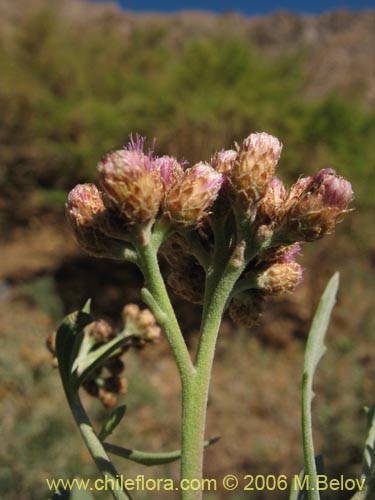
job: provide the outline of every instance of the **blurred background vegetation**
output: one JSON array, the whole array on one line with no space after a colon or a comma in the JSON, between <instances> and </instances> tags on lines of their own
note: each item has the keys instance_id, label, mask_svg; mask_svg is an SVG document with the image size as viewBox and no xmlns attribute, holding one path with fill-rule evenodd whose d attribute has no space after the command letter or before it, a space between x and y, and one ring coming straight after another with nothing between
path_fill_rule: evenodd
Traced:
<instances>
[{"instance_id":1,"label":"blurred background vegetation","mask_svg":"<svg viewBox=\"0 0 375 500\"><path fill-rule=\"evenodd\" d=\"M97 476L68 412L56 372L52 371L43 340L49 330L54 329L64 314L81 306L90 295L96 314L117 324L123 303L139 300L140 275L132 266L91 259L81 254L66 226L63 207L67 192L78 182L96 181L96 165L102 154L126 144L131 131L157 138L156 150L194 163L254 132L263 130L278 136L285 145L278 173L289 186L298 176L331 166L354 183L355 209L331 237L304 250L305 282L294 295L270 301L263 323L255 331L238 330L225 318L218 347L209 407L208 436L221 435L223 440L207 453L205 477L222 477L226 474L296 474L302 466L299 420L299 390L304 342L311 317L327 278L337 269L341 274L341 289L328 340L329 349L318 373L314 411L317 449L325 454L328 475L352 477L360 473L361 447L365 431L364 404L370 404L374 394L373 282L374 138L372 36L374 13L336 13L304 18L284 13L253 20L230 14L219 16L187 13L171 16L130 15L110 5L34 0L0 1L0 232L1 406L0 496L11 499L47 499L45 477ZM159 345L128 356L129 394L123 398L129 409L123 428L116 432L119 444L154 450L179 447L179 383L164 339ZM173 298L190 345L194 349L199 321L199 309ZM119 470L131 478L140 472L153 477L178 477L178 464L150 471L120 463ZM251 499L286 498L285 492L257 492ZM86 401L98 423L105 412L95 400ZM326 499L345 499L345 493L326 493ZM229 498L228 493L219 492L206 498ZM159 498L177 498L172 494L160 493ZM140 493L137 498L157 498Z\"/></svg>"}]
</instances>

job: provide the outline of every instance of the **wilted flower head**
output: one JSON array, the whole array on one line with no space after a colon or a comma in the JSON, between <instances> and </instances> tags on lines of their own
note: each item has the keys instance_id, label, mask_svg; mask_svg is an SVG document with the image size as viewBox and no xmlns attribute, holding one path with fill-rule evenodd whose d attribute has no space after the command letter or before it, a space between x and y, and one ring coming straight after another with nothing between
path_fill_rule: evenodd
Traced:
<instances>
[{"instance_id":1,"label":"wilted flower head","mask_svg":"<svg viewBox=\"0 0 375 500\"><path fill-rule=\"evenodd\" d=\"M263 132L249 135L243 142L238 154L238 158L234 164L229 176L235 190L242 198L245 202L250 203L256 202L264 196L267 190L269 184L274 175L275 169L281 153L282 145L277 138Z\"/></svg>"},{"instance_id":2,"label":"wilted flower head","mask_svg":"<svg viewBox=\"0 0 375 500\"><path fill-rule=\"evenodd\" d=\"M307 241L313 241L333 232L335 226L340 216L347 211L349 205L353 198L353 193L351 185L348 181L341 177L336 175L335 171L331 169L324 169L311 178L300 179L299 183L303 183L299 193L294 196L294 203L291 199L288 204L288 210L285 216L287 228L291 230L296 239ZM292 191L298 191L295 187Z\"/></svg>"},{"instance_id":3,"label":"wilted flower head","mask_svg":"<svg viewBox=\"0 0 375 500\"><path fill-rule=\"evenodd\" d=\"M150 151L147 155L143 152L144 144L144 138L137 137L137 142L131 141L126 148L110 153L103 158L98 166L100 182L113 207L121 213L129 224L140 224L154 219L158 212L164 191L160 173Z\"/></svg>"},{"instance_id":4,"label":"wilted flower head","mask_svg":"<svg viewBox=\"0 0 375 500\"><path fill-rule=\"evenodd\" d=\"M181 178L172 185L167 193L164 205L164 209L165 213L173 223L186 227L196 227L207 215L218 194L223 181L223 176L217 172L207 163L202 162L186 170Z\"/></svg>"},{"instance_id":5,"label":"wilted flower head","mask_svg":"<svg viewBox=\"0 0 375 500\"><path fill-rule=\"evenodd\" d=\"M237 325L248 328L255 326L259 323L264 309L265 301L265 294L259 290L249 290L237 295L231 300L228 310L231 318Z\"/></svg>"}]
</instances>

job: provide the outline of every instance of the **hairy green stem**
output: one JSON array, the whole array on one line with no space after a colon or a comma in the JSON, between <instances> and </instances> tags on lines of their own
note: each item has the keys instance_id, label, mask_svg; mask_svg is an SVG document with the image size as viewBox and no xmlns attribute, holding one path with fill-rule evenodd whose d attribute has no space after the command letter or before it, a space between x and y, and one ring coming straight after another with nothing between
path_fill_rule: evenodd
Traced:
<instances>
[{"instance_id":1,"label":"hairy green stem","mask_svg":"<svg viewBox=\"0 0 375 500\"><path fill-rule=\"evenodd\" d=\"M151 243L147 245L138 247L139 263L145 278L148 292L143 292L143 297L148 298L148 304L163 327L174 355L181 378L182 384L188 383L195 371L184 339L169 298L163 278L161 274L157 258L157 251Z\"/></svg>"},{"instance_id":2,"label":"hairy green stem","mask_svg":"<svg viewBox=\"0 0 375 500\"><path fill-rule=\"evenodd\" d=\"M233 267L228 265L215 286L211 284L212 292L211 299L206 309L201 333L201 337L195 365L197 372L191 383L183 387L183 412L182 435L182 450L181 477L190 481L194 479L202 480L203 472L203 446L208 395L217 337L223 313L228 296L244 267ZM182 491L182 500L197 500L202 498L202 491ZM212 279L216 278L216 272Z\"/></svg>"}]
</instances>

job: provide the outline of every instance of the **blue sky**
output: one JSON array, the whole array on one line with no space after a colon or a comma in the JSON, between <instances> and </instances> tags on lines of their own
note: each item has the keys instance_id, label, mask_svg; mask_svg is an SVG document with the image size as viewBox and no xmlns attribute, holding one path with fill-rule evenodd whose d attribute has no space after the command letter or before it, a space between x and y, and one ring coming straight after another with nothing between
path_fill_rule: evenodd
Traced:
<instances>
[{"instance_id":1,"label":"blue sky","mask_svg":"<svg viewBox=\"0 0 375 500\"><path fill-rule=\"evenodd\" d=\"M160 0L156 1L146 0L117 0L117 3L129 10L142 11L173 12L177 10L200 9L220 12L235 11L250 15L259 14L265 14L279 10L287 10L299 13L318 13L341 8L354 10L375 8L375 0L287 0L283 1L279 0L215 0Z\"/></svg>"}]
</instances>

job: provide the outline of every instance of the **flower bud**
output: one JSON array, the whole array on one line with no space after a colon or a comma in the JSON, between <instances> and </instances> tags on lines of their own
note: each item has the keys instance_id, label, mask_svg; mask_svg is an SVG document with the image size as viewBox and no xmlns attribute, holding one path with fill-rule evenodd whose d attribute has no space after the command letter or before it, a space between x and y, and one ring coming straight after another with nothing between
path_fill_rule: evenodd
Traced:
<instances>
[{"instance_id":1,"label":"flower bud","mask_svg":"<svg viewBox=\"0 0 375 500\"><path fill-rule=\"evenodd\" d=\"M248 328L255 326L259 323L264 308L265 298L264 293L258 290L252 290L236 295L230 302L228 311L231 318L237 325Z\"/></svg>"},{"instance_id":2,"label":"flower bud","mask_svg":"<svg viewBox=\"0 0 375 500\"><path fill-rule=\"evenodd\" d=\"M95 341L99 343L108 342L114 335L112 328L105 320L97 320L87 325L85 329L85 333L89 336L94 337Z\"/></svg>"},{"instance_id":3,"label":"flower bud","mask_svg":"<svg viewBox=\"0 0 375 500\"><path fill-rule=\"evenodd\" d=\"M170 187L172 183L177 182L183 175L184 171L181 164L173 157L165 155L166 156L159 157L155 159L155 164L160 173L160 175L166 189Z\"/></svg>"},{"instance_id":4,"label":"flower bud","mask_svg":"<svg viewBox=\"0 0 375 500\"><path fill-rule=\"evenodd\" d=\"M123 308L122 315L125 324L130 333L135 336L144 343L145 342L157 342L160 338L161 332L161 328L157 325L156 320L152 312L148 309L141 310L136 304L128 304Z\"/></svg>"},{"instance_id":5,"label":"flower bud","mask_svg":"<svg viewBox=\"0 0 375 500\"><path fill-rule=\"evenodd\" d=\"M156 217L164 194L164 189L160 174L151 155L146 155L142 152L144 140L137 139L137 143L131 142L127 148L110 153L103 158L99 164L98 168L100 181L102 186L113 206L126 220L128 224L135 225L150 221Z\"/></svg>"},{"instance_id":6,"label":"flower bud","mask_svg":"<svg viewBox=\"0 0 375 500\"><path fill-rule=\"evenodd\" d=\"M274 175L276 165L279 159L282 149L282 145L277 138L263 132L249 135L243 142L238 154L238 158L234 164L230 174L230 179L234 188L241 198L247 203L252 203L256 202L264 196L267 190L269 184Z\"/></svg>"},{"instance_id":7,"label":"flower bud","mask_svg":"<svg viewBox=\"0 0 375 500\"><path fill-rule=\"evenodd\" d=\"M270 248L258 255L257 260L257 265L258 267L265 263L266 263L268 267L270 263L281 262L291 262L295 260L295 255L301 255L301 246L299 243L295 243L291 245L285 245L273 247Z\"/></svg>"},{"instance_id":8,"label":"flower bud","mask_svg":"<svg viewBox=\"0 0 375 500\"><path fill-rule=\"evenodd\" d=\"M173 183L166 196L164 207L165 213L170 220L178 225L188 228L192 228L198 226L207 215L210 208L218 195L223 179L222 175L214 170L211 166L202 162L186 170L180 180Z\"/></svg>"},{"instance_id":9,"label":"flower bud","mask_svg":"<svg viewBox=\"0 0 375 500\"><path fill-rule=\"evenodd\" d=\"M223 174L229 172L232 168L237 157L237 151L233 150L223 150L218 152L217 152L212 156L211 160L211 164L214 169L218 172Z\"/></svg>"},{"instance_id":10,"label":"flower bud","mask_svg":"<svg viewBox=\"0 0 375 500\"><path fill-rule=\"evenodd\" d=\"M283 216L286 196L286 190L282 182L278 177L274 177L271 181L264 197L259 202L257 209L258 217L263 223L272 224L272 226L277 226Z\"/></svg>"},{"instance_id":11,"label":"flower bud","mask_svg":"<svg viewBox=\"0 0 375 500\"><path fill-rule=\"evenodd\" d=\"M257 282L259 289L268 294L276 295L294 291L297 286L302 281L303 269L299 264L292 260L285 262L279 262L274 264L260 274L257 279Z\"/></svg>"},{"instance_id":12,"label":"flower bud","mask_svg":"<svg viewBox=\"0 0 375 500\"><path fill-rule=\"evenodd\" d=\"M341 177L337 176L334 170L330 169L324 169L314 176L310 178L300 196L296 199L295 203L288 207L288 211L285 217L286 221L286 229L291 231L296 239L308 241L313 241L333 232L335 226L338 221L340 216L347 211L348 206L353 198L353 193L351 185L348 181Z\"/></svg>"},{"instance_id":13,"label":"flower bud","mask_svg":"<svg viewBox=\"0 0 375 500\"><path fill-rule=\"evenodd\" d=\"M77 185L70 192L65 207L66 216L73 229L78 242L85 251L91 255L99 257L115 257L117 252L121 249L121 243L113 238L106 236L103 231L112 229L116 234L120 236L125 234L125 230L119 226L113 221L104 204L100 193L94 184Z\"/></svg>"}]
</instances>

